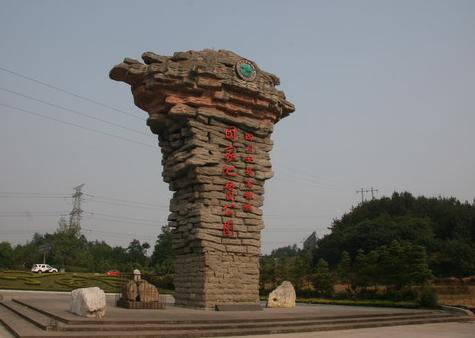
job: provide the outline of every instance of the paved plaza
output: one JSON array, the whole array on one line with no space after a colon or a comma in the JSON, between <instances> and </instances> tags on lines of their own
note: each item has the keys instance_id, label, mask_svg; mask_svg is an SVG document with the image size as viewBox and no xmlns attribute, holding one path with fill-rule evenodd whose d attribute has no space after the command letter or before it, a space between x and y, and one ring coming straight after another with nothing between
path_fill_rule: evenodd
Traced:
<instances>
[{"instance_id":1,"label":"paved plaza","mask_svg":"<svg viewBox=\"0 0 475 338\"><path fill-rule=\"evenodd\" d=\"M170 305L164 310L129 310L114 306L118 295L112 294L107 295L107 315L101 319L80 317L69 312L70 298L69 293L0 291L3 299L0 309L0 319L16 331L16 337L142 337L146 338L167 337L219 337L224 336L271 337L324 337L328 338L337 337L436 337L475 338L475 326L472 317L452 314L436 310L426 310L327 305L299 305L293 309L265 309L261 311L213 311L186 309ZM10 338L14 336L4 327L0 327L0 337ZM50 327L52 318L57 323L56 329Z\"/></svg>"}]
</instances>

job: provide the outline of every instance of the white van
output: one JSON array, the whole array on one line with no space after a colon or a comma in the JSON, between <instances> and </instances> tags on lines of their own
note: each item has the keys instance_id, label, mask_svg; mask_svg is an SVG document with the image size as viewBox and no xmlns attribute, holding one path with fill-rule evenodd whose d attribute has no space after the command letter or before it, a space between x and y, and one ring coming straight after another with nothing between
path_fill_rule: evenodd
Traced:
<instances>
[{"instance_id":1,"label":"white van","mask_svg":"<svg viewBox=\"0 0 475 338\"><path fill-rule=\"evenodd\" d=\"M58 269L54 268L47 264L36 264L32 267L31 272L38 273L42 273L47 272L49 273L58 272Z\"/></svg>"}]
</instances>

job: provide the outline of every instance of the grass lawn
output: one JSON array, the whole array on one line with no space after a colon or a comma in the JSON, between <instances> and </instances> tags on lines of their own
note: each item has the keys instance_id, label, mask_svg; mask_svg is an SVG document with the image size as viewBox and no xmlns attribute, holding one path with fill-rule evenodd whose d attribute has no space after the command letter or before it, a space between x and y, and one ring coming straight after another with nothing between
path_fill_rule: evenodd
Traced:
<instances>
[{"instance_id":1,"label":"grass lawn","mask_svg":"<svg viewBox=\"0 0 475 338\"><path fill-rule=\"evenodd\" d=\"M311 304L324 304L341 305L364 306L386 307L409 308L417 308L419 307L416 302L404 301L399 302L386 300L361 300L339 299L334 299L312 298L297 298L296 302L300 303Z\"/></svg>"},{"instance_id":2,"label":"grass lawn","mask_svg":"<svg viewBox=\"0 0 475 338\"><path fill-rule=\"evenodd\" d=\"M357 300L349 299L339 299L317 298L303 298L299 297L296 299L296 303L307 304L318 304L339 305L362 306L384 307L403 308L419 308L419 305L414 301L403 301L399 302L387 300L369 300L361 299ZM267 301L268 297L264 296L260 296L261 301Z\"/></svg>"},{"instance_id":3,"label":"grass lawn","mask_svg":"<svg viewBox=\"0 0 475 338\"><path fill-rule=\"evenodd\" d=\"M126 281L119 277L110 277L103 274L91 273L47 273L39 274L23 271L4 271L0 273L0 289L30 290L45 291L70 291L74 289L80 288L98 286L106 292L119 292Z\"/></svg>"}]
</instances>

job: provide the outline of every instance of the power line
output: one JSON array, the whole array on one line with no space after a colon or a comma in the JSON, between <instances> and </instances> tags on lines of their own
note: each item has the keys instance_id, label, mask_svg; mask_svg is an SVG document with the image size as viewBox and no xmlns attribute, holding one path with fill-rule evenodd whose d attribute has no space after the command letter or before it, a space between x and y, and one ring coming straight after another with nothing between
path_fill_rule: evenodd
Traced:
<instances>
[{"instance_id":1,"label":"power line","mask_svg":"<svg viewBox=\"0 0 475 338\"><path fill-rule=\"evenodd\" d=\"M42 81L11 70L0 66L0 70L9 73L13 75L39 84L49 88L72 96L83 100L115 111L140 120L145 121L145 119L138 116L96 100L75 93ZM106 133L96 130L52 118L38 113L29 112L27 113L33 114L62 123L64 123L78 127L87 130L135 143L145 145L149 147L153 146ZM83 114L65 107L63 107L16 92L4 88L3 90L19 95L50 105L76 113ZM305 176L311 179L306 181L312 183L317 187L325 189L342 190L334 187L326 186L326 187L315 181L316 177L309 175L302 175L302 177L294 177L294 179L298 179L305 180L304 176ZM122 126L109 121L103 120L91 116L87 116L105 123L115 124L118 127L136 132L140 131ZM24 110L10 106L9 108L20 110L26 112L28 112ZM286 167L293 172L295 172L295 168ZM140 132L141 134L147 135L147 134Z\"/></svg>"},{"instance_id":2,"label":"power line","mask_svg":"<svg viewBox=\"0 0 475 338\"><path fill-rule=\"evenodd\" d=\"M72 198L69 196L37 196L29 195L31 196L25 195L0 195L0 198L24 198L47 199L61 199Z\"/></svg>"},{"instance_id":3,"label":"power line","mask_svg":"<svg viewBox=\"0 0 475 338\"><path fill-rule=\"evenodd\" d=\"M99 134L110 137L137 144L151 148L156 149L156 147L149 144L144 143L119 136L111 134L98 130L70 122L65 121L48 116L40 113L34 112L17 107L2 103L0 105L8 108L16 110L46 119L50 120L67 125L86 130Z\"/></svg>"},{"instance_id":4,"label":"power line","mask_svg":"<svg viewBox=\"0 0 475 338\"><path fill-rule=\"evenodd\" d=\"M156 224L147 223L143 223L135 221L130 220L126 220L118 218L118 219L103 217L92 216L91 219L109 222L127 224L133 227L139 225L144 226L157 228L161 226L159 222L154 223ZM166 223L165 220L164 223Z\"/></svg>"},{"instance_id":5,"label":"power line","mask_svg":"<svg viewBox=\"0 0 475 338\"><path fill-rule=\"evenodd\" d=\"M84 196L88 197L87 201L90 202L107 204L112 205L129 207L134 208L140 208L154 210L158 208L165 208L168 210L169 206L161 204L155 204L146 202L129 200L115 198L98 195L83 193L83 197ZM333 217L333 214L305 215L292 215L272 214L268 214L264 213L263 217L268 218L308 218L310 219L314 218L318 218ZM5 192L0 192L0 199L2 196L2 194L20 194L21 196L30 197L29 195L34 195L32 197L43 195L58 195L63 196L66 198L71 198L73 197L59 194L50 194L34 192L33 193ZM119 217L114 215L107 215L113 217Z\"/></svg>"},{"instance_id":6,"label":"power line","mask_svg":"<svg viewBox=\"0 0 475 338\"><path fill-rule=\"evenodd\" d=\"M284 171L286 170L292 174L296 174L300 171L300 176L293 176L298 178L303 177L305 177L310 180L315 184L318 185L323 188L327 189L342 190L340 183L332 182L321 182L324 181L330 181L327 179L323 179L313 174L309 174L309 172L300 168L293 168L286 165L279 161L275 161L279 166L280 167L284 169Z\"/></svg>"},{"instance_id":7,"label":"power line","mask_svg":"<svg viewBox=\"0 0 475 338\"><path fill-rule=\"evenodd\" d=\"M104 123L126 130L132 132L146 136L150 136L142 131L124 126L120 124L111 121L105 120L89 114L81 112L59 105L40 99L18 92L5 88L0 87L0 90L19 96L53 107L67 111L82 116Z\"/></svg>"},{"instance_id":8,"label":"power line","mask_svg":"<svg viewBox=\"0 0 475 338\"><path fill-rule=\"evenodd\" d=\"M151 235L147 235L143 234L144 235L137 234L125 233L119 232L105 231L87 228L83 228L84 231L91 232L107 234L108 236L112 235L116 235L116 239L117 238L126 239L131 239L134 237L140 237L148 239L152 236ZM153 235L153 237L156 237L158 235ZM118 234L119 237L117 237Z\"/></svg>"},{"instance_id":9,"label":"power line","mask_svg":"<svg viewBox=\"0 0 475 338\"><path fill-rule=\"evenodd\" d=\"M107 214L103 213L93 212L84 212L86 213L93 216L96 215L111 218L116 218L120 220L126 220L135 221L146 222L155 223L155 224L159 222L158 220L143 219L137 218L126 217L114 215Z\"/></svg>"},{"instance_id":10,"label":"power line","mask_svg":"<svg viewBox=\"0 0 475 338\"><path fill-rule=\"evenodd\" d=\"M49 88L69 95L91 103L107 108L128 116L144 121L145 119L129 112L122 110L101 102L72 92L56 86L25 75L8 69L0 66L0 70L11 74L18 77L34 82Z\"/></svg>"},{"instance_id":11,"label":"power line","mask_svg":"<svg viewBox=\"0 0 475 338\"><path fill-rule=\"evenodd\" d=\"M267 214L262 215L266 218L320 218L333 217L333 215L283 215Z\"/></svg>"},{"instance_id":12,"label":"power line","mask_svg":"<svg viewBox=\"0 0 475 338\"><path fill-rule=\"evenodd\" d=\"M67 212L65 213L60 212L62 211L0 211L0 214L14 214L12 215L19 214L56 214L60 213L63 214L67 214Z\"/></svg>"},{"instance_id":13,"label":"power line","mask_svg":"<svg viewBox=\"0 0 475 338\"><path fill-rule=\"evenodd\" d=\"M65 216L68 214L66 213L64 214L20 214L4 215L0 215L0 217L4 218L19 217L46 217L61 216Z\"/></svg>"},{"instance_id":14,"label":"power line","mask_svg":"<svg viewBox=\"0 0 475 338\"><path fill-rule=\"evenodd\" d=\"M288 179L290 179L296 181L306 182L305 185L309 186L313 186L322 189L338 191L346 191L346 189L343 189L335 187L328 186L324 186L315 181L311 178L303 176L297 176L286 173L280 173Z\"/></svg>"},{"instance_id":15,"label":"power line","mask_svg":"<svg viewBox=\"0 0 475 338\"><path fill-rule=\"evenodd\" d=\"M58 193L48 193L30 192L0 192L0 194L17 195L36 195L55 196L61 196L69 197L69 195Z\"/></svg>"},{"instance_id":16,"label":"power line","mask_svg":"<svg viewBox=\"0 0 475 338\"><path fill-rule=\"evenodd\" d=\"M113 202L98 200L92 199L88 199L89 202L96 203L111 205L115 206L126 207L143 209L152 210L156 210L157 208L169 210L167 206L160 206L158 205L154 207L148 206L137 205L133 204L129 204Z\"/></svg>"},{"instance_id":17,"label":"power line","mask_svg":"<svg viewBox=\"0 0 475 338\"><path fill-rule=\"evenodd\" d=\"M120 206L136 208L155 210L158 208L165 208L168 210L169 205L146 203L148 202L142 202L127 200L113 198L93 195L85 193L83 195L89 197L86 199L90 202L106 204ZM40 193L9 192L0 192L0 198L66 198L72 198L72 196L60 194Z\"/></svg>"},{"instance_id":18,"label":"power line","mask_svg":"<svg viewBox=\"0 0 475 338\"><path fill-rule=\"evenodd\" d=\"M93 198L104 200L114 201L126 203L131 204L136 204L150 206L155 207L160 206L169 208L168 207L168 205L162 205L145 202L142 202L130 200L121 199L109 197L99 195L85 194L87 196Z\"/></svg>"}]
</instances>

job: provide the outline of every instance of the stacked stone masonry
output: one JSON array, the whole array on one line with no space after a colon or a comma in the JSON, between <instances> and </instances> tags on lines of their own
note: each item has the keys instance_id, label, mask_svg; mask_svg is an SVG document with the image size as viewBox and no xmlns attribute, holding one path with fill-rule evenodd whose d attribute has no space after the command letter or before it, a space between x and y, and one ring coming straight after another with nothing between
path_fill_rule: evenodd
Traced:
<instances>
[{"instance_id":1,"label":"stacked stone masonry","mask_svg":"<svg viewBox=\"0 0 475 338\"><path fill-rule=\"evenodd\" d=\"M170 205L169 225L173 230L173 246L177 256L175 271L176 305L199 308L213 308L217 304L258 303L259 263L261 235L264 225L262 218L262 209L264 198L264 182L273 176L269 154L272 148L271 134L275 123L292 112L295 108L275 86L280 82L276 76L262 71L254 65L255 79L249 81L238 76L236 65L243 58L229 51L204 50L200 52L180 52L171 57L165 57L149 52L143 54L144 65L133 59L126 59L111 70L110 78L130 84L136 105L149 113L148 125L159 138L159 145L162 151L163 179L174 193ZM235 150L232 161L225 159L225 154L231 145ZM232 220L232 232L223 232L223 224ZM236 138L231 140L226 136L226 130L236 130ZM235 187L231 196L225 192L229 181ZM232 215L222 211L231 205L232 198ZM232 173L226 171L226 166L234 166ZM251 143L252 157L246 150ZM244 138L248 134L252 135L252 142ZM252 178L252 186L246 183Z\"/></svg>"}]
</instances>

